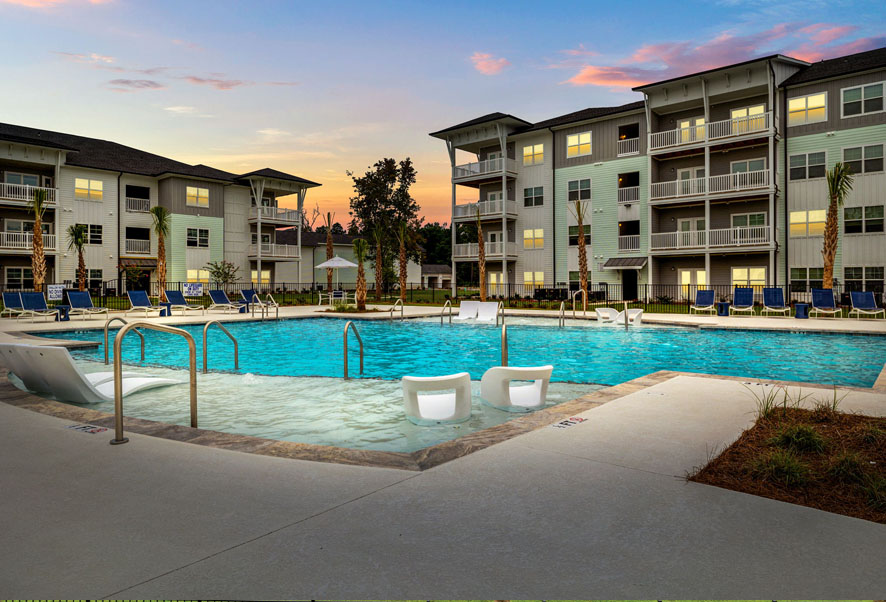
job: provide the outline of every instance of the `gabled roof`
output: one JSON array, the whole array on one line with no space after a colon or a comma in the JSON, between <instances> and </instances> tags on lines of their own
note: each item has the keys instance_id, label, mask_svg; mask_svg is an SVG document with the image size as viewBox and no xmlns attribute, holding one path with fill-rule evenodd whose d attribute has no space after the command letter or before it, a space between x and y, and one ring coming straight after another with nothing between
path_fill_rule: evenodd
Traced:
<instances>
[{"instance_id":1,"label":"gabled roof","mask_svg":"<svg viewBox=\"0 0 886 602\"><path fill-rule=\"evenodd\" d=\"M643 100L612 107L593 107L570 113L535 123L527 127L516 130L513 134L517 134L555 127L611 115L643 109L644 107L644 102Z\"/></svg>"},{"instance_id":2,"label":"gabled roof","mask_svg":"<svg viewBox=\"0 0 886 602\"><path fill-rule=\"evenodd\" d=\"M818 80L826 79L879 68L886 68L886 47L813 63L808 67L794 74L783 82L781 86L790 86Z\"/></svg>"},{"instance_id":3,"label":"gabled roof","mask_svg":"<svg viewBox=\"0 0 886 602\"><path fill-rule=\"evenodd\" d=\"M431 136L438 136L445 133L467 127L474 126L489 122L501 120L512 120L518 124L531 125L531 123L511 115L498 112L494 112L444 129L428 134Z\"/></svg>"},{"instance_id":4,"label":"gabled roof","mask_svg":"<svg viewBox=\"0 0 886 602\"><path fill-rule=\"evenodd\" d=\"M658 81L632 88L635 91L641 91L651 87L662 85L689 78L697 77L715 72L743 66L758 62L770 60L778 60L806 67L809 63L794 58L779 54L762 56L737 63L722 66L683 75L665 80Z\"/></svg>"},{"instance_id":5,"label":"gabled roof","mask_svg":"<svg viewBox=\"0 0 886 602\"><path fill-rule=\"evenodd\" d=\"M422 274L451 274L452 269L450 265L442 264L422 264L421 269Z\"/></svg>"},{"instance_id":6,"label":"gabled roof","mask_svg":"<svg viewBox=\"0 0 886 602\"><path fill-rule=\"evenodd\" d=\"M8 133L4 133L0 129L0 141L12 142L29 145L56 149L63 150L76 150L71 147L44 139L37 137L24 136Z\"/></svg>"},{"instance_id":7,"label":"gabled roof","mask_svg":"<svg viewBox=\"0 0 886 602\"><path fill-rule=\"evenodd\" d=\"M320 186L321 184L307 180L303 178L275 170L271 168L265 168L237 176L240 179L247 179L251 176L264 177L264 178L291 181L308 185L309 187Z\"/></svg>"}]
</instances>

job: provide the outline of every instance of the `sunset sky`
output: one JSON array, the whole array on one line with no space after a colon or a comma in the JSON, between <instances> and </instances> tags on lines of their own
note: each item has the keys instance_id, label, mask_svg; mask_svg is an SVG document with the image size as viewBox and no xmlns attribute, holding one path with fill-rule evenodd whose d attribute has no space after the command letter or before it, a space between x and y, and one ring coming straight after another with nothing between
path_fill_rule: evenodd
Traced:
<instances>
[{"instance_id":1,"label":"sunset sky","mask_svg":"<svg viewBox=\"0 0 886 602\"><path fill-rule=\"evenodd\" d=\"M534 121L585 108L640 100L629 87L778 52L811 61L886 45L886 9L883 2L726 0L714 2L565 3L423 2L266 2L90 0L1 0L0 121L108 139L191 163L205 163L237 174L268 166L323 183L307 195L308 206L336 212L336 220L346 224L351 184L345 170L361 172L380 157L413 158L420 177L413 191L427 221L449 221L449 167L444 145L427 133L496 110Z\"/></svg>"}]
</instances>

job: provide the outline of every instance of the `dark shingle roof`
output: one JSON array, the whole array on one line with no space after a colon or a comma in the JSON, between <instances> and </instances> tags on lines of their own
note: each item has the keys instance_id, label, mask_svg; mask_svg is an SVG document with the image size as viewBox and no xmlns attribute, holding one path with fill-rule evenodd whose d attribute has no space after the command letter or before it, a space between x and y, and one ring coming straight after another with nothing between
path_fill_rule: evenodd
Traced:
<instances>
[{"instance_id":1,"label":"dark shingle roof","mask_svg":"<svg viewBox=\"0 0 886 602\"><path fill-rule=\"evenodd\" d=\"M517 130L512 134L516 134L565 125L570 123L579 122L624 112L632 111L644 108L644 101L637 101L632 103L611 107L593 107L570 113L535 123L523 128Z\"/></svg>"},{"instance_id":2,"label":"dark shingle roof","mask_svg":"<svg viewBox=\"0 0 886 602\"><path fill-rule=\"evenodd\" d=\"M36 137L24 136L2 132L0 128L0 141L5 141L57 149L64 150L76 150L71 147L44 139Z\"/></svg>"},{"instance_id":3,"label":"dark shingle roof","mask_svg":"<svg viewBox=\"0 0 886 602\"><path fill-rule=\"evenodd\" d=\"M423 264L421 267L422 274L451 274L451 266L442 264Z\"/></svg>"},{"instance_id":4,"label":"dark shingle roof","mask_svg":"<svg viewBox=\"0 0 886 602\"><path fill-rule=\"evenodd\" d=\"M444 129L428 134L431 136L436 136L447 132L488 122L503 119L511 119L526 125L531 125L531 123L511 115L498 112L494 112Z\"/></svg>"},{"instance_id":5,"label":"dark shingle roof","mask_svg":"<svg viewBox=\"0 0 886 602\"><path fill-rule=\"evenodd\" d=\"M237 176L241 179L245 179L251 176L257 176L272 179L284 180L307 184L311 186L320 186L320 184L270 168L265 168Z\"/></svg>"},{"instance_id":6,"label":"dark shingle roof","mask_svg":"<svg viewBox=\"0 0 886 602\"><path fill-rule=\"evenodd\" d=\"M878 68L886 68L886 47L813 63L808 67L794 74L783 82L782 86L790 86L828 78L842 76Z\"/></svg>"}]
</instances>

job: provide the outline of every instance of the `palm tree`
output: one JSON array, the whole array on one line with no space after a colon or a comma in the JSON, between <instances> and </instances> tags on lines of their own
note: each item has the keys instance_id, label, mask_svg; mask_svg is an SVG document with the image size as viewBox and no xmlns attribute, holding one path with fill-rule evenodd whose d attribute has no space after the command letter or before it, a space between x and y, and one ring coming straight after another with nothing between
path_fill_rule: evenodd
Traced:
<instances>
[{"instance_id":1,"label":"palm tree","mask_svg":"<svg viewBox=\"0 0 886 602\"><path fill-rule=\"evenodd\" d=\"M86 277L86 265L83 251L84 247L88 242L88 229L86 225L82 224L71 224L66 231L69 239L68 246L68 250L76 250L78 257L78 266L77 270L78 282L78 291L85 291Z\"/></svg>"},{"instance_id":2,"label":"palm tree","mask_svg":"<svg viewBox=\"0 0 886 602\"><path fill-rule=\"evenodd\" d=\"M384 275L383 258L384 232L380 225L373 230L373 236L375 244L375 297L376 301L380 301Z\"/></svg>"},{"instance_id":3,"label":"palm tree","mask_svg":"<svg viewBox=\"0 0 886 602\"><path fill-rule=\"evenodd\" d=\"M478 248L478 266L479 276L480 298L481 302L485 302L487 298L486 291L486 271L485 248L479 206L477 209L477 226Z\"/></svg>"},{"instance_id":4,"label":"palm tree","mask_svg":"<svg viewBox=\"0 0 886 602\"><path fill-rule=\"evenodd\" d=\"M358 263L357 277L355 297L358 311L365 311L366 307L366 283L364 267L364 263L367 257L369 248L367 241L359 238L353 241L353 247L354 255Z\"/></svg>"},{"instance_id":5,"label":"palm tree","mask_svg":"<svg viewBox=\"0 0 886 602\"><path fill-rule=\"evenodd\" d=\"M414 237L414 233L410 228L407 222L401 221L398 226L396 233L399 244L399 258L398 256L399 270L400 298L404 304L406 301L407 275L407 248L412 245Z\"/></svg>"},{"instance_id":6,"label":"palm tree","mask_svg":"<svg viewBox=\"0 0 886 602\"><path fill-rule=\"evenodd\" d=\"M158 205L151 208L150 212L153 219L153 228L158 238L157 274L159 287L159 293L160 301L166 301L165 292L166 275L165 238L169 235L170 229L170 212L164 207Z\"/></svg>"},{"instance_id":7,"label":"palm tree","mask_svg":"<svg viewBox=\"0 0 886 602\"><path fill-rule=\"evenodd\" d=\"M826 176L828 189L829 203L824 234L822 254L824 267L823 272L823 288L833 288L833 273L838 240L839 207L843 206L845 198L852 189L853 179L851 168L845 163L837 162L832 171L827 171Z\"/></svg>"},{"instance_id":8,"label":"palm tree","mask_svg":"<svg viewBox=\"0 0 886 602\"><path fill-rule=\"evenodd\" d=\"M326 236L326 259L329 260L333 258L334 254L334 250L332 232L332 222L334 214L327 212L325 216ZM327 278L327 290L332 290L333 284L333 268L326 268Z\"/></svg>"},{"instance_id":9,"label":"palm tree","mask_svg":"<svg viewBox=\"0 0 886 602\"><path fill-rule=\"evenodd\" d=\"M588 205L580 200L576 200L570 206L570 210L576 218L578 233L578 259L579 267L580 287L583 292L584 309L587 310L588 288L588 267L585 236L584 231L584 221Z\"/></svg>"},{"instance_id":10,"label":"palm tree","mask_svg":"<svg viewBox=\"0 0 886 602\"><path fill-rule=\"evenodd\" d=\"M31 259L34 288L36 292L42 292L46 274L46 262L44 250L42 227L42 217L48 203L48 195L46 190L38 189L32 193L32 197L28 204L28 211L33 214L34 218L32 241L32 255Z\"/></svg>"}]
</instances>

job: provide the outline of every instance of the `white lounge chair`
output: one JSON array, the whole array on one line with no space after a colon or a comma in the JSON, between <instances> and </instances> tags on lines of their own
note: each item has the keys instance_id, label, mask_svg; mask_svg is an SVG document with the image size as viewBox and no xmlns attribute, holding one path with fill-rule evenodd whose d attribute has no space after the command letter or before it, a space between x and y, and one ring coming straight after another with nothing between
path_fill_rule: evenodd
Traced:
<instances>
[{"instance_id":1,"label":"white lounge chair","mask_svg":"<svg viewBox=\"0 0 886 602\"><path fill-rule=\"evenodd\" d=\"M318 305L322 305L324 301L324 297L328 302L330 306L336 303L342 303L347 304L351 301L356 302L356 292L352 293L342 290L334 290L329 292L320 292Z\"/></svg>"},{"instance_id":2,"label":"white lounge chair","mask_svg":"<svg viewBox=\"0 0 886 602\"><path fill-rule=\"evenodd\" d=\"M424 426L445 423L456 423L468 420L471 414L471 385L469 372L463 372L451 375L432 377L422 377L404 376L401 380L403 392L404 408L407 419L415 424ZM453 392L419 395L419 392L455 390Z\"/></svg>"},{"instance_id":3,"label":"white lounge chair","mask_svg":"<svg viewBox=\"0 0 886 602\"><path fill-rule=\"evenodd\" d=\"M481 397L482 401L495 408L506 411L517 412L526 412L538 409L545 406L548 386L552 372L554 366L548 365L540 367L493 367L486 371L481 380ZM513 386L510 381L522 381L532 380L534 383Z\"/></svg>"},{"instance_id":4,"label":"white lounge chair","mask_svg":"<svg viewBox=\"0 0 886 602\"><path fill-rule=\"evenodd\" d=\"M20 379L28 390L37 393L49 393L51 389L49 384L45 377L37 371L31 370L27 363L27 358L21 355L18 348L20 344L0 344L0 364ZM114 376L113 371L101 371L92 373L84 373L83 376L93 385L99 385L109 381L113 381ZM124 371L121 375L125 378L142 376L137 373Z\"/></svg>"},{"instance_id":5,"label":"white lounge chair","mask_svg":"<svg viewBox=\"0 0 886 602\"><path fill-rule=\"evenodd\" d=\"M7 357L9 347L15 348L11 355L18 355L13 373L21 379L25 386L36 392L47 393L61 401L85 404L114 401L114 377L94 385L89 378L81 372L71 357L67 349L60 347L36 346L20 344L11 345L0 345L0 353ZM183 384L179 381L163 378L133 376L122 378L122 392L124 397L135 392L147 389L178 384ZM31 383L36 389L31 389Z\"/></svg>"},{"instance_id":6,"label":"white lounge chair","mask_svg":"<svg viewBox=\"0 0 886 602\"><path fill-rule=\"evenodd\" d=\"M610 308L596 308L595 312L598 323L613 323L617 318L619 313L616 309Z\"/></svg>"},{"instance_id":7,"label":"white lounge chair","mask_svg":"<svg viewBox=\"0 0 886 602\"><path fill-rule=\"evenodd\" d=\"M189 311L200 311L201 315L205 315L205 308L201 305L190 304L186 299L182 291L170 290L166 290L165 292L168 302L171 304L170 311L171 312L177 309L181 310L183 316Z\"/></svg>"},{"instance_id":8,"label":"white lounge chair","mask_svg":"<svg viewBox=\"0 0 886 602\"><path fill-rule=\"evenodd\" d=\"M480 302L476 301L466 301L461 302L459 306L459 312L457 316L453 316L453 320L464 320L476 318Z\"/></svg>"},{"instance_id":9,"label":"white lounge chair","mask_svg":"<svg viewBox=\"0 0 886 602\"><path fill-rule=\"evenodd\" d=\"M476 319L477 322L497 322L497 317L499 302L479 302Z\"/></svg>"},{"instance_id":10,"label":"white lounge chair","mask_svg":"<svg viewBox=\"0 0 886 602\"><path fill-rule=\"evenodd\" d=\"M886 309L877 306L873 291L851 291L850 293L852 308L849 313L850 319L854 314L859 320L863 317L870 317L875 318L879 315L883 315L886 319Z\"/></svg>"},{"instance_id":11,"label":"white lounge chair","mask_svg":"<svg viewBox=\"0 0 886 602\"><path fill-rule=\"evenodd\" d=\"M644 310L639 308L637 309L627 309L627 319L629 324L634 325L638 325L642 323L642 318ZM614 324L619 325L623 325L625 322L625 312L622 311L617 314Z\"/></svg>"}]
</instances>

